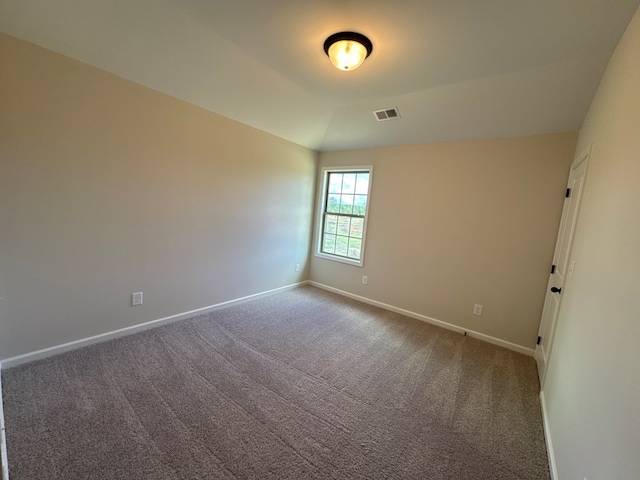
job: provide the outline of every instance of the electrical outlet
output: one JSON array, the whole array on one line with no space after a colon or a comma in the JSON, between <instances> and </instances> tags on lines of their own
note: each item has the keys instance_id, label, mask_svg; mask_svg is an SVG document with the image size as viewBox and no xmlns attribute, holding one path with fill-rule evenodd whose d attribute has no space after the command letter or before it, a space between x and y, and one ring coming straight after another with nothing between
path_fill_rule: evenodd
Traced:
<instances>
[{"instance_id":1,"label":"electrical outlet","mask_svg":"<svg viewBox=\"0 0 640 480\"><path fill-rule=\"evenodd\" d=\"M300 271L300 264L298 263L296 264L295 265L295 271L298 272Z\"/></svg>"},{"instance_id":2,"label":"electrical outlet","mask_svg":"<svg viewBox=\"0 0 640 480\"><path fill-rule=\"evenodd\" d=\"M362 283L365 285L369 284L368 283L368 276L363 276L362 279Z\"/></svg>"},{"instance_id":3,"label":"electrical outlet","mask_svg":"<svg viewBox=\"0 0 640 480\"><path fill-rule=\"evenodd\" d=\"M482 315L483 307L482 305L476 304L475 303L473 310L473 314L476 315L480 316Z\"/></svg>"},{"instance_id":4,"label":"electrical outlet","mask_svg":"<svg viewBox=\"0 0 640 480\"><path fill-rule=\"evenodd\" d=\"M137 292L131 294L131 305L134 306L142 305L143 303L143 292Z\"/></svg>"}]
</instances>

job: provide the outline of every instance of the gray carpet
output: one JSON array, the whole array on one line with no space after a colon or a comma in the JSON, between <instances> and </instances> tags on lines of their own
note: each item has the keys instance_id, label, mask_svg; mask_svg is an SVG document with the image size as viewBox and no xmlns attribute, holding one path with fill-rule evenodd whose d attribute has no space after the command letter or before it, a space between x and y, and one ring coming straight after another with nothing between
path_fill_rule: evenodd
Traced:
<instances>
[{"instance_id":1,"label":"gray carpet","mask_svg":"<svg viewBox=\"0 0 640 480\"><path fill-rule=\"evenodd\" d=\"M532 358L308 286L241 304L198 317L3 371L4 400L11 480L36 479L386 479L549 479L548 464L542 430L535 365Z\"/></svg>"}]
</instances>

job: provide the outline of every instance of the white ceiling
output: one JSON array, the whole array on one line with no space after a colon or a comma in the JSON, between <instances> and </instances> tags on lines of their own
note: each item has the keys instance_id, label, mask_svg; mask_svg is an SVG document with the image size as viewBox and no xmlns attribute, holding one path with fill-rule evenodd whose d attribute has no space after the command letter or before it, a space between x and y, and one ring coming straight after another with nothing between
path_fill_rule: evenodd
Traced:
<instances>
[{"instance_id":1,"label":"white ceiling","mask_svg":"<svg viewBox=\"0 0 640 480\"><path fill-rule=\"evenodd\" d=\"M640 0L195 0L0 0L0 30L286 139L319 151L527 135L578 130L609 58ZM331 65L323 50L323 41L331 34L346 29L366 34L374 44L373 53L357 71L342 73ZM398 106L402 119L378 123L371 111Z\"/></svg>"}]
</instances>

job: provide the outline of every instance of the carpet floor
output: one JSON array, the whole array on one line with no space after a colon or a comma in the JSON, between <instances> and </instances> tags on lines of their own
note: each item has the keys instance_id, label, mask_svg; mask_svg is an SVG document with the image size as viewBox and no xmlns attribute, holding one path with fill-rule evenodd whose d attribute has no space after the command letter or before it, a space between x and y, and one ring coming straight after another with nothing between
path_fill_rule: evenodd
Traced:
<instances>
[{"instance_id":1,"label":"carpet floor","mask_svg":"<svg viewBox=\"0 0 640 480\"><path fill-rule=\"evenodd\" d=\"M11 480L42 479L469 479L549 479L548 464L542 428L535 363L532 358L375 307L307 286L211 312L194 318L9 369L3 372L3 393Z\"/></svg>"}]
</instances>

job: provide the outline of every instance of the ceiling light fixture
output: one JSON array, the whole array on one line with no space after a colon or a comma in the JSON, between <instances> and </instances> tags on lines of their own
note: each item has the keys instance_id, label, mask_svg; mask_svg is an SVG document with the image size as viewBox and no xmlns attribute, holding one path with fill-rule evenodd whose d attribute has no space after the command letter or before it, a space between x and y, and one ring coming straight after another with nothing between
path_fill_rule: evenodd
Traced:
<instances>
[{"instance_id":1,"label":"ceiling light fixture","mask_svg":"<svg viewBox=\"0 0 640 480\"><path fill-rule=\"evenodd\" d=\"M349 71L357 69L371 53L373 49L371 41L364 35L354 32L340 32L332 35L327 38L324 43L324 50L329 57L333 65L340 70L345 71Z\"/></svg>"}]
</instances>

